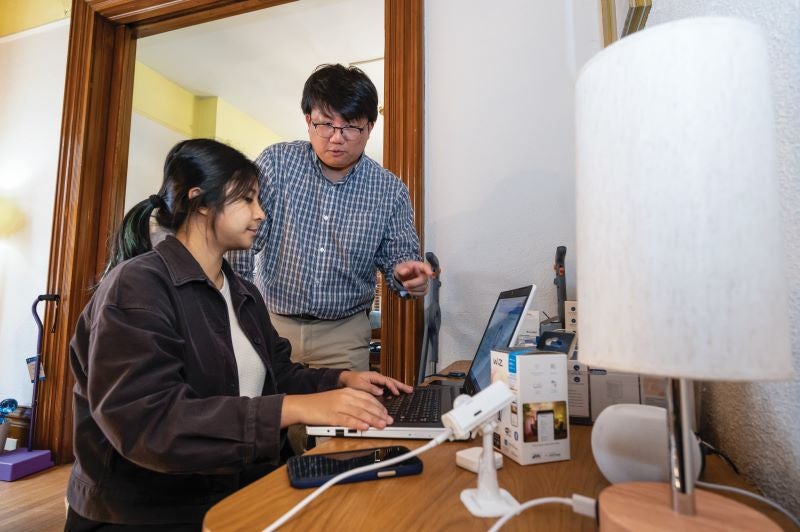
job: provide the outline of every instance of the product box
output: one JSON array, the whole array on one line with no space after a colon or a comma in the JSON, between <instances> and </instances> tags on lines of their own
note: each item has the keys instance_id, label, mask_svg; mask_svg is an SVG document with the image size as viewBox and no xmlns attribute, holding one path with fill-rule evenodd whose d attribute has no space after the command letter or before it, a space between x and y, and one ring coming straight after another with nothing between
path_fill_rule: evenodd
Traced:
<instances>
[{"instance_id":1,"label":"product box","mask_svg":"<svg viewBox=\"0 0 800 532\"><path fill-rule=\"evenodd\" d=\"M603 410L608 406L621 403L632 404L640 404L640 392L639 375L635 374L609 371L592 367L589 371L591 418L593 423Z\"/></svg>"},{"instance_id":2,"label":"product box","mask_svg":"<svg viewBox=\"0 0 800 532\"><path fill-rule=\"evenodd\" d=\"M568 387L569 421L573 424L591 424L590 381L589 367L574 359L570 359L567 364L568 368Z\"/></svg>"},{"instance_id":3,"label":"product box","mask_svg":"<svg viewBox=\"0 0 800 532\"><path fill-rule=\"evenodd\" d=\"M500 380L507 384L515 397L514 401L500 412L494 436L495 448L521 465L535 464L570 459L567 383L567 354L541 351L537 349L504 349L498 348L491 351L492 367L492 382Z\"/></svg>"},{"instance_id":4,"label":"product box","mask_svg":"<svg viewBox=\"0 0 800 532\"><path fill-rule=\"evenodd\" d=\"M516 347L521 347L525 346L536 347L540 334L540 324L543 313L537 310L528 310L524 318L523 318L519 333L517 337L517 343Z\"/></svg>"},{"instance_id":5,"label":"product box","mask_svg":"<svg viewBox=\"0 0 800 532\"><path fill-rule=\"evenodd\" d=\"M668 378L663 377L644 375L640 375L640 399L642 404L656 407L667 408L666 390Z\"/></svg>"},{"instance_id":6,"label":"product box","mask_svg":"<svg viewBox=\"0 0 800 532\"><path fill-rule=\"evenodd\" d=\"M564 328L569 331L577 332L578 322L578 314L577 301L572 300L568 300L564 302L565 322Z\"/></svg>"}]
</instances>

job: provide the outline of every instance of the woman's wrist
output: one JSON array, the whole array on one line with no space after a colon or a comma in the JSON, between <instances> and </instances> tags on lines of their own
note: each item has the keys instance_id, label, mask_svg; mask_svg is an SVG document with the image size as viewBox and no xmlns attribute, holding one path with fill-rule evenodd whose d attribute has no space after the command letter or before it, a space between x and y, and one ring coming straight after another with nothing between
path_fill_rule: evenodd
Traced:
<instances>
[{"instance_id":1,"label":"woman's wrist","mask_svg":"<svg viewBox=\"0 0 800 532\"><path fill-rule=\"evenodd\" d=\"M280 424L282 428L295 424L302 423L303 399L307 396L299 395L284 395L281 410L281 419Z\"/></svg>"},{"instance_id":2,"label":"woman's wrist","mask_svg":"<svg viewBox=\"0 0 800 532\"><path fill-rule=\"evenodd\" d=\"M342 387L347 387L348 385L349 376L353 374L354 373L350 370L346 370L342 372L341 372L338 379L338 385Z\"/></svg>"}]
</instances>

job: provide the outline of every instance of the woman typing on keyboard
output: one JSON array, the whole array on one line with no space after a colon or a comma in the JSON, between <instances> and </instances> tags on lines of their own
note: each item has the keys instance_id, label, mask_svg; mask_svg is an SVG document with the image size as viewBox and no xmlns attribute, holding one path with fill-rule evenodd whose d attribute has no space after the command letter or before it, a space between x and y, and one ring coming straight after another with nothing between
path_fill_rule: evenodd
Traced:
<instances>
[{"instance_id":1,"label":"woman typing on keyboard","mask_svg":"<svg viewBox=\"0 0 800 532\"><path fill-rule=\"evenodd\" d=\"M395 393L411 391L408 386L377 373L308 368L290 361L291 346L272 327L262 298L255 286L236 276L222 256L230 250L249 248L264 214L258 203L257 168L239 152L214 140L196 139L178 143L167 156L161 191L135 206L125 217L112 246L111 258L95 293L79 319L70 347L70 361L76 382L74 390L74 463L67 494L69 509L65 530L199 530L204 513L215 503L281 463L285 428L291 424L335 424L361 430L389 425L393 421L377 398L386 388ZM170 234L153 248L149 228L152 214L160 230Z\"/></svg>"}]
</instances>

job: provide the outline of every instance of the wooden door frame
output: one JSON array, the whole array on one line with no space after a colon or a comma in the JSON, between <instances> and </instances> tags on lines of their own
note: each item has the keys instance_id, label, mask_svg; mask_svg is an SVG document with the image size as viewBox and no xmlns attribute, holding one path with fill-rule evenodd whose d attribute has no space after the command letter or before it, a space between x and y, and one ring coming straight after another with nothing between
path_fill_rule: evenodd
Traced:
<instances>
[{"instance_id":1,"label":"wooden door frame","mask_svg":"<svg viewBox=\"0 0 800 532\"><path fill-rule=\"evenodd\" d=\"M60 304L47 306L42 352L48 375L40 389L34 447L51 449L58 464L72 461L72 377L69 366L68 345L78 318L90 295L89 290L105 262L107 236L123 217L136 45L139 38L280 4L289 0L73 0L48 281L48 293L60 294ZM422 0L385 0L385 59L384 164L408 185L420 238L423 233L423 67ZM410 383L414 379L422 330L422 301L405 302L391 294L384 303L382 372Z\"/></svg>"}]
</instances>

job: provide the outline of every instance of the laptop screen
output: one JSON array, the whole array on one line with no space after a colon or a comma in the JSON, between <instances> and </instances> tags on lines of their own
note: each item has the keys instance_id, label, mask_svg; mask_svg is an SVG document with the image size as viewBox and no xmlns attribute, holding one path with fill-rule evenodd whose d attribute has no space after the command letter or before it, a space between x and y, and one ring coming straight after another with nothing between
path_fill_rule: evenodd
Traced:
<instances>
[{"instance_id":1,"label":"laptop screen","mask_svg":"<svg viewBox=\"0 0 800 532\"><path fill-rule=\"evenodd\" d=\"M493 310L484 333L465 380L465 390L469 395L474 395L491 384L491 350L498 347L505 348L515 344L522 325L524 315L530 306L536 288L531 285L516 289L502 292L499 297Z\"/></svg>"}]
</instances>

